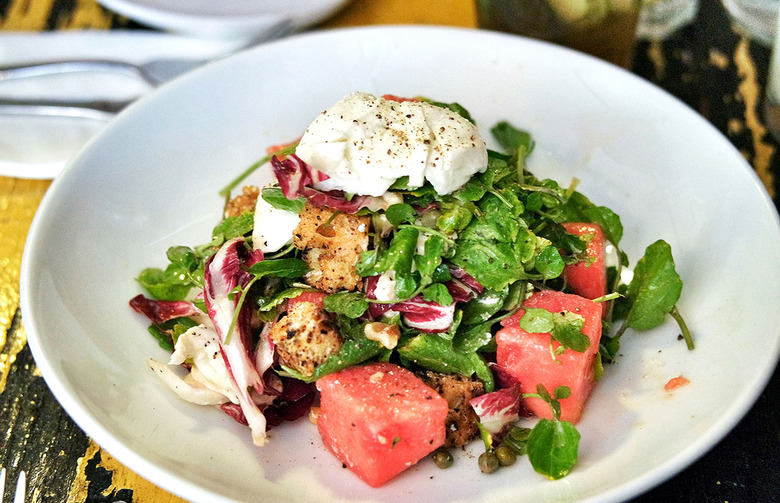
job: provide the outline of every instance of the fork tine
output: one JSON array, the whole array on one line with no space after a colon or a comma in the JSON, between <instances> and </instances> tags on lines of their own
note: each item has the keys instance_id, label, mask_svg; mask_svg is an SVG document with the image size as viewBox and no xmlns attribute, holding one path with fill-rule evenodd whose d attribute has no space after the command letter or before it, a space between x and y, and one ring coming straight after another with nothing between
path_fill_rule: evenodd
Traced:
<instances>
[{"instance_id":1,"label":"fork tine","mask_svg":"<svg viewBox=\"0 0 780 503\"><path fill-rule=\"evenodd\" d=\"M6 472L5 468L0 468L0 501L2 501L5 489L5 484Z\"/></svg>"},{"instance_id":2,"label":"fork tine","mask_svg":"<svg viewBox=\"0 0 780 503\"><path fill-rule=\"evenodd\" d=\"M26 476L25 471L20 471L17 481L15 495L14 499L14 503L24 503L26 495Z\"/></svg>"}]
</instances>

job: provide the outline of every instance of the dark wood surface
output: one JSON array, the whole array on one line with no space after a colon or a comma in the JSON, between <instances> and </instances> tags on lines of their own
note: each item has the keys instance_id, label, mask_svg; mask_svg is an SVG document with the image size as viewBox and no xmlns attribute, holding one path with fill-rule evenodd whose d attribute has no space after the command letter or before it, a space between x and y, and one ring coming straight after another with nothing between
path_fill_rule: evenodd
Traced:
<instances>
[{"instance_id":1,"label":"dark wood surface","mask_svg":"<svg viewBox=\"0 0 780 503\"><path fill-rule=\"evenodd\" d=\"M20 312L11 306L0 363L7 373L4 384L0 374L0 465L9 470L9 483L24 469L28 475L29 501L54 502L73 501L99 503L121 500L138 503L182 501L147 483L109 457L78 428L58 404L40 376L26 343ZM663 41L639 42L632 71L674 94L705 117L745 155L777 205L780 192L780 160L777 141L768 133L761 109L771 50L733 31L719 0L702 0L696 21ZM749 413L730 434L694 464L660 486L635 499L639 503L664 502L717 502L721 503L780 502L780 375L777 371ZM139 28L134 24L106 11L90 0L0 0L0 29L53 30L63 28ZM328 27L372 21L368 16L382 8L380 0L356 0L348 10L329 21ZM3 196L13 205L13 194L46 191L45 182L2 181L11 191ZM0 227L15 214L1 204ZM474 21L469 15L457 24L466 25ZM4 260L13 258L0 256L0 268Z\"/></svg>"}]
</instances>

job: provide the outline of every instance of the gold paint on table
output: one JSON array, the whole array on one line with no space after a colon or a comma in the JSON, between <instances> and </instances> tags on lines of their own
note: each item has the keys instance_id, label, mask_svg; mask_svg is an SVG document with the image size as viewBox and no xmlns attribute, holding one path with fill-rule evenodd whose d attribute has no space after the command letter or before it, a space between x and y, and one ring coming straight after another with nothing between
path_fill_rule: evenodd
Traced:
<instances>
[{"instance_id":1,"label":"gold paint on table","mask_svg":"<svg viewBox=\"0 0 780 503\"><path fill-rule=\"evenodd\" d=\"M17 31L42 31L46 29L47 23L52 15L53 0L12 0L5 19L0 18L0 30ZM76 0L76 4L69 16L53 20L57 30L78 29L109 29L114 15L106 11L94 0Z\"/></svg>"},{"instance_id":2,"label":"gold paint on table","mask_svg":"<svg viewBox=\"0 0 780 503\"><path fill-rule=\"evenodd\" d=\"M26 336L20 322L14 322L19 303L19 285L22 256L25 240L35 212L50 182L37 180L23 180L4 177L0 177L0 349L0 394L4 390L7 377L16 356L26 343Z\"/></svg>"},{"instance_id":3,"label":"gold paint on table","mask_svg":"<svg viewBox=\"0 0 780 503\"><path fill-rule=\"evenodd\" d=\"M108 453L95 443L91 441L85 453L79 460L76 477L73 482L68 498L68 502L79 502L84 501L88 493L88 488L90 481L87 480L86 471L87 464L98 456L100 461L97 466L112 473L112 485L101 494L106 497L110 497L118 490L131 488L133 492L132 499L133 503L186 503L186 501L162 490L134 473L125 467Z\"/></svg>"},{"instance_id":4,"label":"gold paint on table","mask_svg":"<svg viewBox=\"0 0 780 503\"><path fill-rule=\"evenodd\" d=\"M767 140L768 131L759 115L759 99L763 94L757 79L757 71L749 53L749 40L742 38L736 48L734 56L738 76L742 79L738 87L738 94L737 99L742 99L745 109L745 123L752 136L753 148L752 159L750 154L743 151L742 153L752 165L771 197L775 197L773 175L771 171L771 164L774 153L774 148Z\"/></svg>"}]
</instances>

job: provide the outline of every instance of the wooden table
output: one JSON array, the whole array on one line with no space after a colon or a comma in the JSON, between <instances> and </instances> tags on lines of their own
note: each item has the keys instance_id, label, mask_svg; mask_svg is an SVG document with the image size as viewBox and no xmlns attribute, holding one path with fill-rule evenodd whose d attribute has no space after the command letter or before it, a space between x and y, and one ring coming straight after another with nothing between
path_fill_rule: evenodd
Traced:
<instances>
[{"instance_id":1,"label":"wooden table","mask_svg":"<svg viewBox=\"0 0 780 503\"><path fill-rule=\"evenodd\" d=\"M22 469L28 474L29 502L106 502L163 503L183 501L140 478L111 457L82 432L57 403L38 372L28 347L19 309L19 272L24 242L32 217L50 182L0 177L0 376L0 465L7 468L12 481ZM734 32L718 0L701 0L699 15L694 22L662 42L640 42L632 71L674 94L703 115L734 144L750 163L777 204L780 199L780 161L777 142L768 132L760 110L770 50ZM754 407L734 431L695 464L661 486L634 500L638 502L780 502L780 375L777 371ZM93 0L0 0L0 30L29 30L141 28L130 21L106 11ZM471 0L355 0L344 10L318 28L371 24L415 23L474 27L476 22Z\"/></svg>"}]
</instances>

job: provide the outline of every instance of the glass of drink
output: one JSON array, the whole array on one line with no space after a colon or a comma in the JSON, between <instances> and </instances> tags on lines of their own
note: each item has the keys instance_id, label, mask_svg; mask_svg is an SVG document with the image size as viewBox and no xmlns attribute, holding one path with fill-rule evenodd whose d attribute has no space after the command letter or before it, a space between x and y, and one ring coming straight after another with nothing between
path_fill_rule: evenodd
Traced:
<instances>
[{"instance_id":1,"label":"glass of drink","mask_svg":"<svg viewBox=\"0 0 780 503\"><path fill-rule=\"evenodd\" d=\"M633 56L636 29L641 0L475 0L478 24L482 28L512 33L549 41L588 53L626 68L630 66Z\"/></svg>"}]
</instances>

